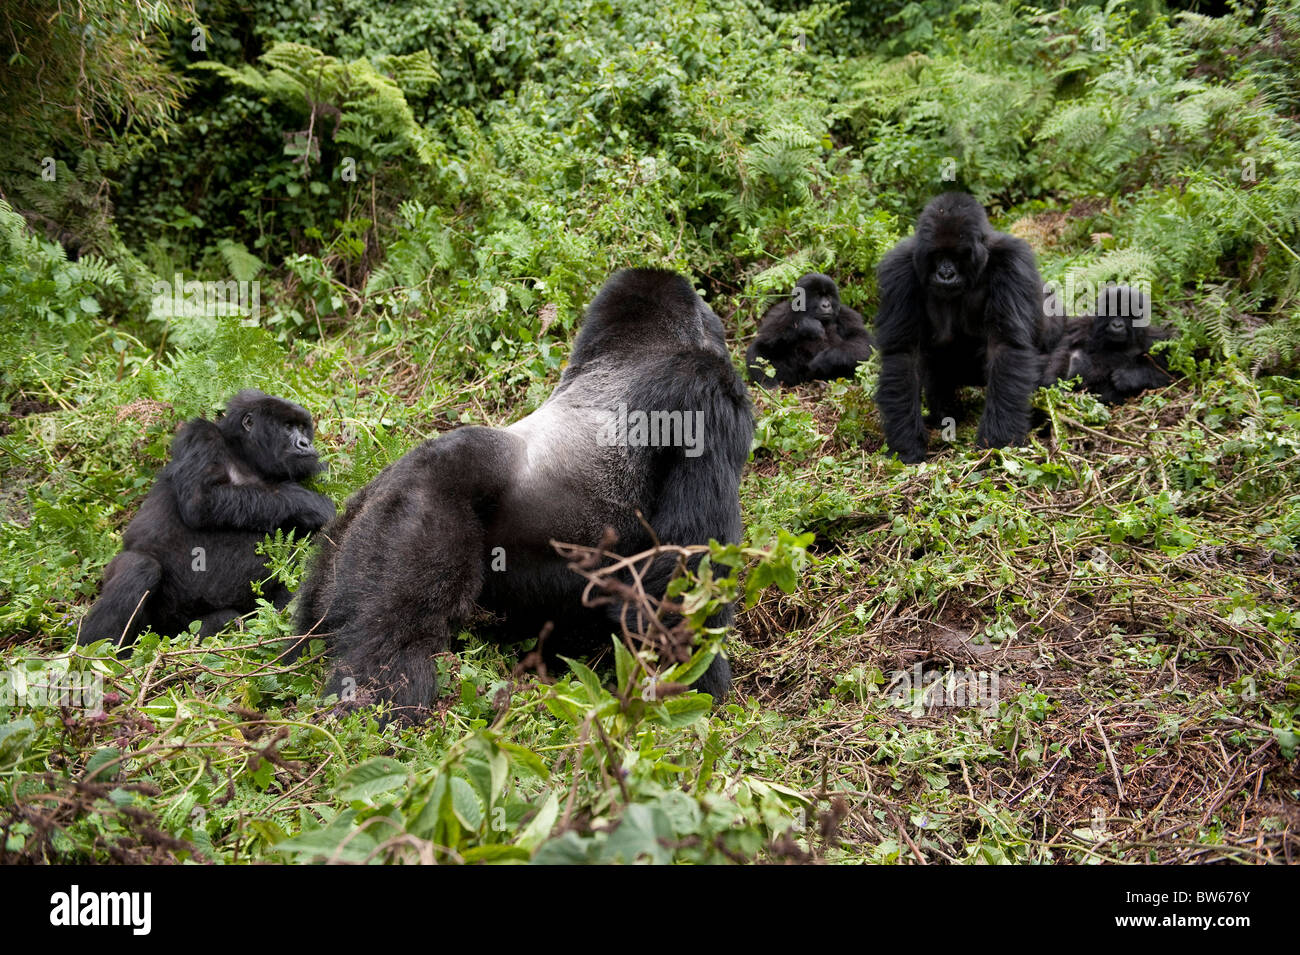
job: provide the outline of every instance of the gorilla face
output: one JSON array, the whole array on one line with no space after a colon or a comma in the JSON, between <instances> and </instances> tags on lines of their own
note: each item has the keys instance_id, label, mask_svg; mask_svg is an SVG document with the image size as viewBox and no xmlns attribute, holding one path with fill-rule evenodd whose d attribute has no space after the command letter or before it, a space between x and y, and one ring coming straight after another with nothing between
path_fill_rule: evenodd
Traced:
<instances>
[{"instance_id":1,"label":"gorilla face","mask_svg":"<svg viewBox=\"0 0 1300 955\"><path fill-rule=\"evenodd\" d=\"M1101 319L1105 321L1104 334L1106 340L1109 344L1120 345L1126 344L1131 340L1132 334L1131 326L1127 320L1119 316L1106 318L1102 315Z\"/></svg>"},{"instance_id":2,"label":"gorilla face","mask_svg":"<svg viewBox=\"0 0 1300 955\"><path fill-rule=\"evenodd\" d=\"M836 284L828 275L815 274L806 275L799 280L792 295L791 310L816 319L824 326L836 320L840 313L841 307Z\"/></svg>"},{"instance_id":3,"label":"gorilla face","mask_svg":"<svg viewBox=\"0 0 1300 955\"><path fill-rule=\"evenodd\" d=\"M930 293L940 298L946 299L958 296L965 292L968 284L958 263L960 260L969 259L969 253L963 255L959 250L955 255L942 251L937 251L930 259L927 284Z\"/></svg>"},{"instance_id":4,"label":"gorilla face","mask_svg":"<svg viewBox=\"0 0 1300 955\"><path fill-rule=\"evenodd\" d=\"M239 446L246 460L265 478L278 481L301 481L324 470L313 443L314 431L310 414L299 404L266 395L259 391L249 389L240 392L230 400L220 426L224 435Z\"/></svg>"},{"instance_id":5,"label":"gorilla face","mask_svg":"<svg viewBox=\"0 0 1300 955\"><path fill-rule=\"evenodd\" d=\"M1144 345L1151 310L1149 294L1135 287L1110 285L1103 288L1098 296L1092 332L1092 340L1097 347L1120 348Z\"/></svg>"},{"instance_id":6,"label":"gorilla face","mask_svg":"<svg viewBox=\"0 0 1300 955\"><path fill-rule=\"evenodd\" d=\"M930 295L943 301L957 298L981 282L988 259L988 239L992 231L982 206L969 195L949 192L931 201L918 219L913 263L918 279Z\"/></svg>"},{"instance_id":7,"label":"gorilla face","mask_svg":"<svg viewBox=\"0 0 1300 955\"><path fill-rule=\"evenodd\" d=\"M1093 319L1092 340L1094 347L1110 349L1123 349L1139 344L1140 330L1133 327L1133 319L1122 316L1098 315Z\"/></svg>"}]
</instances>

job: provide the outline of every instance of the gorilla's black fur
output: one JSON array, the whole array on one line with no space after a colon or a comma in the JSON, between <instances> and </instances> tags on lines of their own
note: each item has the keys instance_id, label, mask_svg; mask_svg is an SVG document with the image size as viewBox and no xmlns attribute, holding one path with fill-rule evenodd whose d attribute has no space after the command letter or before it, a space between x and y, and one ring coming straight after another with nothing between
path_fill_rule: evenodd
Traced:
<instances>
[{"instance_id":1,"label":"gorilla's black fur","mask_svg":"<svg viewBox=\"0 0 1300 955\"><path fill-rule=\"evenodd\" d=\"M983 208L972 196L948 192L932 200L920 215L915 232L889 252L878 267L879 309L875 322L876 346L882 355L877 400L888 445L905 463L923 460L929 438L921 412L921 394L924 389L932 424L957 413L956 390L963 385L985 385L985 407L976 438L983 448L1023 443L1029 426L1030 398L1041 377L1042 353L1050 345L1045 336L1059 334L1059 322L1052 332L1044 319L1044 289L1031 248L1024 241L991 228Z\"/></svg>"},{"instance_id":2,"label":"gorilla's black fur","mask_svg":"<svg viewBox=\"0 0 1300 955\"><path fill-rule=\"evenodd\" d=\"M664 545L738 541L742 528L737 488L754 429L746 388L730 362L720 321L681 275L653 270L625 270L611 276L589 307L556 391L536 411L507 428L463 427L421 444L350 498L343 514L324 532L321 550L299 596L299 630L323 635L337 664L326 692L340 692L350 677L369 699L392 701L402 716L415 717L435 693L434 654L447 650L456 627L477 607L505 621L491 635L508 642L537 636L551 622L547 650L579 652L607 644L620 608L583 608L580 595L585 582L554 552L552 540L595 546L612 527L620 554L634 554L654 544L637 511ZM617 416L664 413L697 426L697 446L651 446L612 425ZM730 667L720 655L696 686L719 697L729 689ZM665 557L646 576L647 592L662 594L677 562ZM730 623L730 609L709 622L712 627Z\"/></svg>"},{"instance_id":3,"label":"gorilla's black fur","mask_svg":"<svg viewBox=\"0 0 1300 955\"><path fill-rule=\"evenodd\" d=\"M172 441L171 458L123 535L123 550L106 567L101 596L83 620L78 640L82 645L105 638L129 644L144 627L171 636L199 619L203 635L214 633L230 620L256 608L251 582L266 577L265 559L255 552L266 534L279 528L316 531L335 515L331 500L297 483L322 470L314 445L311 415L299 405L249 389L233 395L218 422L196 419L187 422ZM292 595L278 582L267 585L266 597L282 608Z\"/></svg>"},{"instance_id":4,"label":"gorilla's black fur","mask_svg":"<svg viewBox=\"0 0 1300 955\"><path fill-rule=\"evenodd\" d=\"M746 359L750 378L761 386L794 385L813 380L827 380L842 377L852 378L858 364L871 356L871 339L860 313L840 303L837 285L828 275L809 273L800 278L790 298L774 304L764 315L756 338L747 351ZM766 369L758 364L758 358L766 359L772 367Z\"/></svg>"},{"instance_id":5,"label":"gorilla's black fur","mask_svg":"<svg viewBox=\"0 0 1300 955\"><path fill-rule=\"evenodd\" d=\"M1149 353L1150 344L1173 337L1171 329L1150 325L1151 299L1143 290L1128 286L1111 285L1101 289L1093 313L1070 320L1060 341L1049 354L1042 377L1043 385L1078 376L1087 390L1097 395L1104 403L1117 403L1151 388L1162 387L1172 382L1164 358Z\"/></svg>"}]
</instances>

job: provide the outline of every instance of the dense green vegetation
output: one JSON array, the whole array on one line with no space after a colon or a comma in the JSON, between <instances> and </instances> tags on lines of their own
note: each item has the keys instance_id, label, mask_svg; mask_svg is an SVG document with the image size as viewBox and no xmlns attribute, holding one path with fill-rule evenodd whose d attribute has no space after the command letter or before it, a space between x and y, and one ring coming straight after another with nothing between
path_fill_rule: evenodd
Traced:
<instances>
[{"instance_id":1,"label":"dense green vegetation","mask_svg":"<svg viewBox=\"0 0 1300 955\"><path fill-rule=\"evenodd\" d=\"M601 0L279 0L143 3L18 1L0 14L0 476L0 860L677 861L805 860L906 862L1293 861L1300 852L1300 380L1300 2L1235 3L1223 18L1124 0L1038 9L1017 3L766 4L758 0L617 5ZM538 405L556 382L584 302L615 267L656 264L689 274L727 326L737 361L769 297L809 269L834 274L849 305L874 312L874 266L932 194L956 186L976 194L999 226L1031 241L1045 278L1070 288L1112 280L1150 282L1159 318L1182 331L1168 355L1182 377L1169 389L1112 409L1058 386L1037 397L1046 424L1023 449L975 451L973 414L929 463L908 468L881 453L872 364L847 380L754 397L759 430L741 494L747 527L741 579L683 581L689 606L739 594L743 607L729 642L738 692L715 710L701 694L635 695L643 662L621 650L546 679L517 666L528 647L498 647L468 634L438 662L443 694L426 726L382 730L369 712L341 713L319 695L325 663L281 659L290 620L269 606L216 641L146 637L120 660L104 645L71 652L78 622L182 419L212 412L238 387L255 386L312 408L332 470L316 486L339 501L419 441L462 423L507 424ZM926 707L895 675L972 670L998 677L997 705ZM257 309L170 300L179 281L258 282ZM103 713L43 703L34 687L102 677ZM267 541L276 575L296 585L307 555L299 540Z\"/></svg>"}]
</instances>

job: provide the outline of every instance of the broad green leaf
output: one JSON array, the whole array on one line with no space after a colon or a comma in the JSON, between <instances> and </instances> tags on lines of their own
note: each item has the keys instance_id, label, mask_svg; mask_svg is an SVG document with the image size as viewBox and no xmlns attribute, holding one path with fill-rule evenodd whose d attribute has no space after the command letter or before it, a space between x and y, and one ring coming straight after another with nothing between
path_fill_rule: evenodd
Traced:
<instances>
[{"instance_id":1,"label":"broad green leaf","mask_svg":"<svg viewBox=\"0 0 1300 955\"><path fill-rule=\"evenodd\" d=\"M536 776L544 779L549 776L549 771L538 755L527 748L501 739L498 744L501 750L513 760L517 767L524 768Z\"/></svg>"},{"instance_id":2,"label":"broad green leaf","mask_svg":"<svg viewBox=\"0 0 1300 955\"><path fill-rule=\"evenodd\" d=\"M464 828L471 832L476 832L481 826L483 817L482 810L482 805L472 786L464 779L455 775L451 780L452 806L457 819Z\"/></svg>"},{"instance_id":3,"label":"broad green leaf","mask_svg":"<svg viewBox=\"0 0 1300 955\"><path fill-rule=\"evenodd\" d=\"M100 783L107 782L116 778L120 771L121 763L116 763L111 768L100 769L120 757L120 751L113 747L106 747L96 751L87 762L84 780Z\"/></svg>"},{"instance_id":4,"label":"broad green leaf","mask_svg":"<svg viewBox=\"0 0 1300 955\"><path fill-rule=\"evenodd\" d=\"M688 725L708 715L712 708L712 697L708 694L696 692L687 692L664 700L647 714L647 721L657 723L672 728L676 728Z\"/></svg>"},{"instance_id":5,"label":"broad green leaf","mask_svg":"<svg viewBox=\"0 0 1300 955\"><path fill-rule=\"evenodd\" d=\"M661 809L640 804L634 804L627 807L617 828L610 836L601 855L603 861L633 863L648 855L650 861L657 864L666 864L672 861L672 850L660 841L673 842L674 835L669 817Z\"/></svg>"},{"instance_id":6,"label":"broad green leaf","mask_svg":"<svg viewBox=\"0 0 1300 955\"><path fill-rule=\"evenodd\" d=\"M388 757L375 757L351 768L340 780L338 786L339 797L346 801L368 801L377 795L392 791L409 784L409 773L402 764Z\"/></svg>"},{"instance_id":7,"label":"broad green leaf","mask_svg":"<svg viewBox=\"0 0 1300 955\"><path fill-rule=\"evenodd\" d=\"M531 851L543 842L549 835L558 817L559 805L557 794L550 790L537 813L515 840L516 845Z\"/></svg>"},{"instance_id":8,"label":"broad green leaf","mask_svg":"<svg viewBox=\"0 0 1300 955\"><path fill-rule=\"evenodd\" d=\"M560 657L573 671L587 691L591 703L595 704L601 701L605 694L598 677L590 668L578 661L562 656Z\"/></svg>"}]
</instances>

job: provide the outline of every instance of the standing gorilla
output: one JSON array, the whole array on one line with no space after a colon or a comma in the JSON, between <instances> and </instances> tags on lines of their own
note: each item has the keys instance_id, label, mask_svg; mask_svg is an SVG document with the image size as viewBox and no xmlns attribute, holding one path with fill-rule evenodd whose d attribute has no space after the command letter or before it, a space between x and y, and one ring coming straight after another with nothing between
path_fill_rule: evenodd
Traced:
<instances>
[{"instance_id":1,"label":"standing gorilla","mask_svg":"<svg viewBox=\"0 0 1300 955\"><path fill-rule=\"evenodd\" d=\"M1128 286L1109 285L1102 289L1092 314L1070 320L1060 342L1049 355L1042 378L1043 385L1079 376L1087 390L1097 395L1106 404L1116 403L1150 388L1161 387L1172 381L1163 358L1149 354L1150 344L1171 337L1171 330L1150 325L1151 299L1143 290Z\"/></svg>"},{"instance_id":2,"label":"standing gorilla","mask_svg":"<svg viewBox=\"0 0 1300 955\"><path fill-rule=\"evenodd\" d=\"M789 301L780 301L767 310L761 322L757 338L749 347L746 358L750 379L765 387L800 384L808 381L852 377L858 364L870 357L872 348L870 336L860 313L840 303L837 286L829 276L809 272L798 281ZM758 358L766 359L773 367L765 368L757 363Z\"/></svg>"},{"instance_id":3,"label":"standing gorilla","mask_svg":"<svg viewBox=\"0 0 1300 955\"><path fill-rule=\"evenodd\" d=\"M322 634L337 663L326 692L338 692L352 679L373 699L391 701L408 717L430 704L435 688L434 655L447 649L456 629L477 606L505 620L495 635L507 642L538 636L548 622L555 625L546 649L590 650L618 630L619 607L582 607L583 580L554 551L552 540L595 546L612 527L620 554L629 555L662 544L687 545L738 541L742 529L737 487L754 431L747 393L729 358L720 321L683 277L670 272L635 269L614 273L587 309L568 364L552 396L531 414L507 428L464 426L418 446L350 498L344 513L326 530L320 554L299 594L299 631ZM720 654L696 686L720 698L730 686L730 668ZM676 571L676 558L662 557L645 576L646 592L660 596ZM709 627L730 624L730 608L709 620Z\"/></svg>"},{"instance_id":4,"label":"standing gorilla","mask_svg":"<svg viewBox=\"0 0 1300 955\"><path fill-rule=\"evenodd\" d=\"M145 626L167 636L182 632L193 620L201 620L200 634L212 635L230 620L256 609L251 583L266 576L265 559L255 552L266 534L279 528L313 532L335 515L331 500L296 483L320 471L310 414L299 405L249 389L235 394L217 423L198 418L185 424L171 444L171 459L123 535L124 550L107 565L100 598L85 617L78 638L83 645L105 638L130 644ZM286 605L292 594L277 581L266 594L278 608Z\"/></svg>"},{"instance_id":5,"label":"standing gorilla","mask_svg":"<svg viewBox=\"0 0 1300 955\"><path fill-rule=\"evenodd\" d=\"M963 385L985 385L985 406L977 437L980 447L999 447L1023 442L1028 431L1031 394L1039 384L1046 331L1043 321L1044 289L1031 248L1023 240L992 230L983 208L972 196L948 192L932 200L920 215L914 233L889 252L878 267L879 309L875 322L876 346L883 356L877 398L888 446L906 463L923 461L929 437L921 413L921 394L924 389L932 423L957 413L956 390Z\"/></svg>"}]
</instances>

